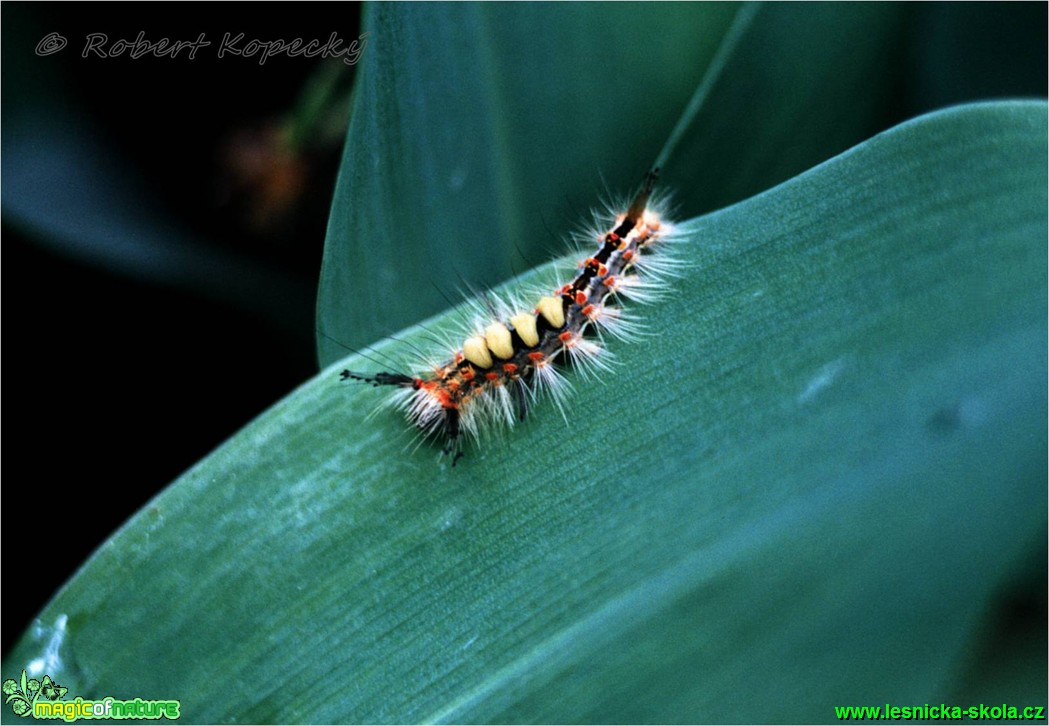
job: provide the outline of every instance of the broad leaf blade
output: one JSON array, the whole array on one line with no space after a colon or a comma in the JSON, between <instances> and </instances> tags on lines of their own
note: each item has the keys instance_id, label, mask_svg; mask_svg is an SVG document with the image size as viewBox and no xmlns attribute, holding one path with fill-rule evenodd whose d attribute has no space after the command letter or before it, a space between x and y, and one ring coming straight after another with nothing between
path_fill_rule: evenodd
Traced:
<instances>
[{"instance_id":1,"label":"broad leaf blade","mask_svg":"<svg viewBox=\"0 0 1049 726\"><path fill-rule=\"evenodd\" d=\"M451 469L428 444L406 453L404 424L392 413L367 414L383 392L337 385L334 366L281 402L159 496L94 556L50 605L4 666L6 675L41 657L50 675L76 695L180 698L188 722L643 721L828 721L836 704L937 703L957 672L988 603L1012 579L1029 546L1044 543L1046 499L1046 105L1002 102L944 112L906 124L746 203L685 224L685 249L696 265L666 301L641 309L655 336L610 347L624 364L600 381L577 385L567 429L555 412L541 410L506 441L495 441ZM964 693L975 701L994 702L995 693ZM429 333L412 330L405 340L422 343Z\"/></svg>"}]
</instances>

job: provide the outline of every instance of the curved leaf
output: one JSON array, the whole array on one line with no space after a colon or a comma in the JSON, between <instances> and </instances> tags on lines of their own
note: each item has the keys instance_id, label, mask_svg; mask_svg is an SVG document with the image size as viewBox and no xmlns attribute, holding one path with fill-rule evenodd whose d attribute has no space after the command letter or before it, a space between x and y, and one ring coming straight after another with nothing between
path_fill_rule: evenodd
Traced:
<instances>
[{"instance_id":1,"label":"curved leaf","mask_svg":"<svg viewBox=\"0 0 1049 726\"><path fill-rule=\"evenodd\" d=\"M1044 545L1046 501L1046 104L1016 102L957 108L907 123L745 203L683 224L693 271L665 301L643 309L654 336L609 347L625 363L600 381L576 386L567 429L555 412L541 410L506 441L491 443L450 469L428 445L406 452L404 423L388 411L367 418L382 392L338 384L334 366L282 401L165 491L97 553L58 595L3 666L5 676L33 662L76 695L182 699L183 721L524 722L830 721L836 704L939 703L966 662L986 610L1001 588L1020 581L1025 554ZM998 691L951 691L975 702L997 703ZM1044 697L1044 678L1035 678L1027 703ZM428 331L406 332L407 343L423 343ZM1039 655L1026 672L1046 668Z\"/></svg>"}]
</instances>

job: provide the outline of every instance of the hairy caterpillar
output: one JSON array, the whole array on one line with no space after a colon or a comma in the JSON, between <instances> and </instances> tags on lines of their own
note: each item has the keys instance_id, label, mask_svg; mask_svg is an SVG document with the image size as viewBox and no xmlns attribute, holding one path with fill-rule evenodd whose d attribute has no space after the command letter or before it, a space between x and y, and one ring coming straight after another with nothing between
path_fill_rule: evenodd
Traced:
<instances>
[{"instance_id":1,"label":"hairy caterpillar","mask_svg":"<svg viewBox=\"0 0 1049 726\"><path fill-rule=\"evenodd\" d=\"M673 272L674 258L651 254L656 244L672 238L673 226L661 218L652 194L659 169L648 172L640 190L624 212L616 214L584 241L588 244L599 243L598 249L580 264L573 279L524 310L523 305L485 302L492 315L489 321L479 323L449 360L432 365L431 370L417 376L396 372L362 373L343 369L340 380L356 380L399 389L393 402L425 436L443 440L443 454L453 454L453 466L463 454L463 439L475 438L491 424L513 426L516 420L524 420L531 405L548 393L564 414L562 401L566 385L556 364L566 358L585 372L607 368L605 348L587 333L606 331L620 338L635 333L635 322L614 305L621 297L647 302L659 291L661 278Z\"/></svg>"}]
</instances>

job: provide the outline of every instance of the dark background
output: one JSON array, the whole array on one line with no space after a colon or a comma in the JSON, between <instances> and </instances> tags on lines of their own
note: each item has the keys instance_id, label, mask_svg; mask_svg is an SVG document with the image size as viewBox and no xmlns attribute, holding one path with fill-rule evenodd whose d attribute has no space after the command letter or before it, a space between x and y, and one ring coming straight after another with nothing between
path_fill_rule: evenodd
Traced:
<instances>
[{"instance_id":1,"label":"dark background","mask_svg":"<svg viewBox=\"0 0 1049 726\"><path fill-rule=\"evenodd\" d=\"M2 85L3 241L8 273L6 331L9 344L5 368L8 478L3 496L3 650L6 654L37 612L98 546L157 492L259 413L315 373L313 309L323 242L355 70L338 60L216 57L223 32L261 39L327 39L333 31L348 44L358 37L360 8L356 4L118 5L2 5ZM886 110L886 126L926 111L970 99L1046 96L1046 3L964 4L914 4L899 55L886 59L886 72L900 79L894 107ZM148 39L195 39L202 31L212 44L189 58L81 58L85 37L93 31L132 41L141 30ZM61 52L42 58L33 53L38 41L55 31L70 41ZM329 95L311 104L311 87L329 86ZM1019 614L1045 612L1019 599Z\"/></svg>"},{"instance_id":2,"label":"dark background","mask_svg":"<svg viewBox=\"0 0 1049 726\"><path fill-rule=\"evenodd\" d=\"M275 56L260 66L257 59L216 56L224 31L250 38L327 39L333 31L347 43L359 37L359 5L327 5L312 12L304 5L240 4L218 14L213 6L4 5L2 9L3 251L7 271L5 337L12 344L5 359L7 480L3 492L3 653L8 651L46 602L106 538L161 489L249 421L317 371L312 333L316 283L355 69L338 60ZM133 40L143 30L147 39L195 39L202 31L212 44L189 58L80 57L88 33ZM339 91L324 104L337 132L300 122L302 94L309 83L335 75ZM62 52L39 58L33 48L50 31L69 39ZM281 140L279 128L305 126L303 144Z\"/></svg>"}]
</instances>

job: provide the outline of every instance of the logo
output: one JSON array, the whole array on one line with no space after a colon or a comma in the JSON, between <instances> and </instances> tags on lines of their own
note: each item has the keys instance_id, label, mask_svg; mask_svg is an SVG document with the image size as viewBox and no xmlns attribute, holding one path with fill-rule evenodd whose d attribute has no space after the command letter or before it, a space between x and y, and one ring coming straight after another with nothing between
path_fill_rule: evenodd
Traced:
<instances>
[{"instance_id":1,"label":"logo","mask_svg":"<svg viewBox=\"0 0 1049 726\"><path fill-rule=\"evenodd\" d=\"M64 700L69 689L54 682L50 676L45 674L42 679L27 679L27 673L23 669L19 682L9 678L3 681L2 690L15 715L43 719L62 719L68 722L84 719L110 719L115 720L136 719L150 719L157 720L163 718L174 720L180 718L180 700L145 700L140 698L121 700L109 696L95 700L86 700L79 697L69 701Z\"/></svg>"}]
</instances>

